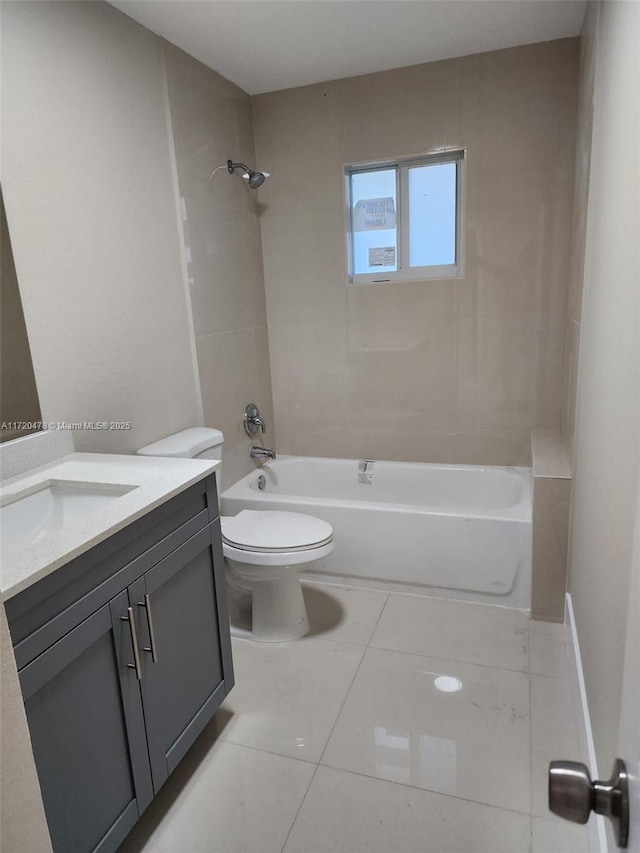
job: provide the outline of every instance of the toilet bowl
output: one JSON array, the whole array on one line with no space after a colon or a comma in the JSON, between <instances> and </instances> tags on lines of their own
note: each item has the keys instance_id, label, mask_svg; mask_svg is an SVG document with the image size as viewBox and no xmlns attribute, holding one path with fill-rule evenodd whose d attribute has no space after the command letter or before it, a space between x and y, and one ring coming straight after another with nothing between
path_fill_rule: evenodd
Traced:
<instances>
[{"instance_id":1,"label":"toilet bowl","mask_svg":"<svg viewBox=\"0 0 640 853\"><path fill-rule=\"evenodd\" d=\"M301 638L310 630L298 572L333 551L333 529L328 522L302 513L242 510L237 516L221 517L221 522L232 635L260 642L284 642ZM224 436L219 430L193 427L137 450L138 455L190 458L220 459Z\"/></svg>"},{"instance_id":2,"label":"toilet bowl","mask_svg":"<svg viewBox=\"0 0 640 853\"><path fill-rule=\"evenodd\" d=\"M243 510L235 517L222 517L223 551L226 561L227 580L231 601L241 616L251 614L251 627L246 629L232 623L232 634L262 642L283 642L300 638L310 630L298 572L312 563L328 555L334 548L332 526L321 519L296 513L284 512Z\"/></svg>"}]
</instances>

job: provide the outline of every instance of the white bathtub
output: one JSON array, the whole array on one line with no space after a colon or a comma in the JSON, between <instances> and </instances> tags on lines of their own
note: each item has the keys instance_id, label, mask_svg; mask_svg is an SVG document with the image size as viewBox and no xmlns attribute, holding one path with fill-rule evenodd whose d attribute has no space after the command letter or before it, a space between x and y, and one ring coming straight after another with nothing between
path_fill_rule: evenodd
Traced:
<instances>
[{"instance_id":1,"label":"white bathtub","mask_svg":"<svg viewBox=\"0 0 640 853\"><path fill-rule=\"evenodd\" d=\"M359 483L357 460L298 457L280 457L248 475L222 494L221 507L223 515L235 515L243 508L297 511L322 518L333 524L336 545L332 555L313 565L308 575L336 582L353 583L524 608L530 606L531 543L531 493L529 469L375 461L371 484ZM258 486L260 474L265 478L263 491Z\"/></svg>"}]
</instances>

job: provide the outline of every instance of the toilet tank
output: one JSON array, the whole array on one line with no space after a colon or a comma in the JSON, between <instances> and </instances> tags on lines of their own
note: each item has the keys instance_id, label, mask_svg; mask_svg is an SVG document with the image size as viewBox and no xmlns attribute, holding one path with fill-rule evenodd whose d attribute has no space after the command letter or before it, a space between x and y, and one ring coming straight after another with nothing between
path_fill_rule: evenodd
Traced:
<instances>
[{"instance_id":1,"label":"toilet tank","mask_svg":"<svg viewBox=\"0 0 640 853\"><path fill-rule=\"evenodd\" d=\"M186 429L145 446L137 450L137 455L163 457L213 459L219 461L222 457L222 448L224 441L223 433L217 429L202 427L195 427Z\"/></svg>"}]
</instances>

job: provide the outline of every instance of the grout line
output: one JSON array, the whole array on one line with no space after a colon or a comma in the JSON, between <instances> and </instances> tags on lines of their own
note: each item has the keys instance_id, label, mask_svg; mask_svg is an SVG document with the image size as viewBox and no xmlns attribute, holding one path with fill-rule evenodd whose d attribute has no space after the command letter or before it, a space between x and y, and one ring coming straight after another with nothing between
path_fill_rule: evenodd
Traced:
<instances>
[{"instance_id":1,"label":"grout line","mask_svg":"<svg viewBox=\"0 0 640 853\"><path fill-rule=\"evenodd\" d=\"M284 853L285 849L294 826L305 802L312 784L318 771L319 765L316 765L313 773L294 817L288 831L281 849L281 853Z\"/></svg>"},{"instance_id":2,"label":"grout line","mask_svg":"<svg viewBox=\"0 0 640 853\"><path fill-rule=\"evenodd\" d=\"M331 635L323 636L317 634L312 636L308 636L293 642L317 642L331 644L341 646L353 647L363 649L367 648L367 643L358 643L351 641L346 641L342 639L338 639ZM245 638L236 638L240 640Z\"/></svg>"},{"instance_id":3,"label":"grout line","mask_svg":"<svg viewBox=\"0 0 640 853\"><path fill-rule=\"evenodd\" d=\"M224 744L232 745L237 747L271 755L282 758L300 762L307 765L318 766L318 762L308 758L304 758L274 751L274 750L242 743L229 739L224 739L221 733L218 739L219 743Z\"/></svg>"},{"instance_id":4,"label":"grout line","mask_svg":"<svg viewBox=\"0 0 640 853\"><path fill-rule=\"evenodd\" d=\"M383 614L385 610L389 600L389 593L386 596L375 624L366 644L366 648L368 649L379 624Z\"/></svg>"},{"instance_id":5,"label":"grout line","mask_svg":"<svg viewBox=\"0 0 640 853\"><path fill-rule=\"evenodd\" d=\"M567 680L567 676L557 675L541 672L532 671L529 675L533 678L541 678L565 682L565 685Z\"/></svg>"},{"instance_id":6,"label":"grout line","mask_svg":"<svg viewBox=\"0 0 640 853\"><path fill-rule=\"evenodd\" d=\"M363 647L362 655L344 697L337 714L326 742L319 759L318 765L321 763L340 716L343 710L358 673L367 650L367 647Z\"/></svg>"},{"instance_id":7,"label":"grout line","mask_svg":"<svg viewBox=\"0 0 640 853\"><path fill-rule=\"evenodd\" d=\"M338 580L328 580L323 578L330 577L326 575L321 578L312 572L301 574L301 583L305 584L323 586L328 586L344 590L345 591L368 592L375 595L388 596L389 592L387 589L359 584L357 578L354 581L342 582Z\"/></svg>"},{"instance_id":8,"label":"grout line","mask_svg":"<svg viewBox=\"0 0 640 853\"><path fill-rule=\"evenodd\" d=\"M464 802L496 810L531 819L532 817L531 813L527 811L523 811L507 807L446 793L433 789L420 787L406 783L370 775L360 771L350 770L332 765L328 764L322 764L318 766L333 770L340 773L344 773L366 779L370 779L377 782L384 784L394 785L399 787L447 798L451 800Z\"/></svg>"},{"instance_id":9,"label":"grout line","mask_svg":"<svg viewBox=\"0 0 640 853\"><path fill-rule=\"evenodd\" d=\"M357 582L367 579L353 578L346 576L347 582L341 582L337 580L327 580L327 575L315 578L311 572L302 576L302 582L330 586L382 594L389 596L398 596L415 598L438 602L447 602L453 605L468 605L474 607L498 609L503 612L507 611L526 616L527 621L532 621L530 615L530 608L501 604L494 602L463 599L400 589L396 589L393 581L381 581L381 586L375 586L376 580L370 585Z\"/></svg>"},{"instance_id":10,"label":"grout line","mask_svg":"<svg viewBox=\"0 0 640 853\"><path fill-rule=\"evenodd\" d=\"M483 668L483 669L496 670L503 672L510 672L515 673L529 677L530 674L528 669L516 669L508 667L503 667L471 661L448 657L444 657L417 651L409 651L389 648L382 646L368 645L367 649L383 651L393 653L420 657L444 661L450 663Z\"/></svg>"},{"instance_id":11,"label":"grout line","mask_svg":"<svg viewBox=\"0 0 640 853\"><path fill-rule=\"evenodd\" d=\"M358 643L337 638L332 635L322 636L318 634L308 634L295 640L289 640L281 642L273 642L268 644L273 648L281 648L290 646L292 643L299 644L307 644L319 642L341 646L365 649L366 643ZM265 644L244 636L234 636L232 633L232 643L244 643L254 648Z\"/></svg>"},{"instance_id":12,"label":"grout line","mask_svg":"<svg viewBox=\"0 0 640 853\"><path fill-rule=\"evenodd\" d=\"M533 814L531 814L530 819L530 828L529 847L529 851L531 851L531 853L536 853L533 849L533 826L534 818Z\"/></svg>"},{"instance_id":13,"label":"grout line","mask_svg":"<svg viewBox=\"0 0 640 853\"><path fill-rule=\"evenodd\" d=\"M221 335L229 335L243 332L252 331L258 328L265 328L265 325L255 325L246 326L236 329L222 330L215 332L209 332L202 334L195 335L196 340L213 337Z\"/></svg>"}]
</instances>

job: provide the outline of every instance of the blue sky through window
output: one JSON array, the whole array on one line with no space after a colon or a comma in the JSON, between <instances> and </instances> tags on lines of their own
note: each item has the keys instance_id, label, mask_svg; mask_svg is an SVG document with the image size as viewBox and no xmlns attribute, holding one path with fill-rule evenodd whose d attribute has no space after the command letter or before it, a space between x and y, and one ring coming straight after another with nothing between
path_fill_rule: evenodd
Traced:
<instances>
[{"instance_id":1,"label":"blue sky through window","mask_svg":"<svg viewBox=\"0 0 640 853\"><path fill-rule=\"evenodd\" d=\"M456 163L443 163L409 168L408 173L409 201L409 263L411 267L455 264L456 206Z\"/></svg>"}]
</instances>

